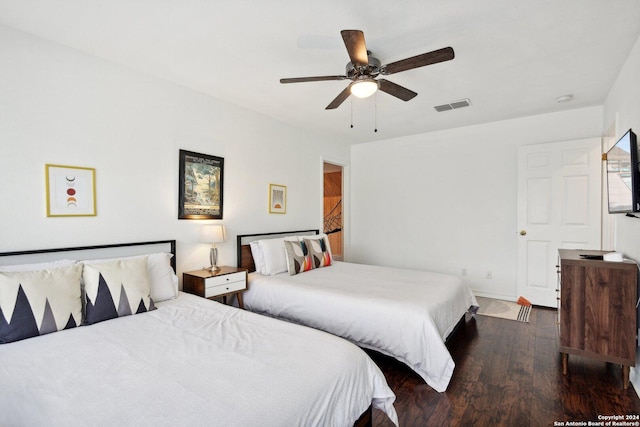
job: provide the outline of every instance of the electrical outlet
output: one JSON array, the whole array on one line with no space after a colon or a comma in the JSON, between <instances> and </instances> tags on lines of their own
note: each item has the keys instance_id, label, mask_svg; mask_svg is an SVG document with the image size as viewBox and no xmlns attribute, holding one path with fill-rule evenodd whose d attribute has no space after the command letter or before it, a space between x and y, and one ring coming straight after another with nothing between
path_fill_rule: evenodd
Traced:
<instances>
[{"instance_id":1,"label":"electrical outlet","mask_svg":"<svg viewBox=\"0 0 640 427\"><path fill-rule=\"evenodd\" d=\"M486 276L486 279L492 279L492 271L487 271L485 278Z\"/></svg>"},{"instance_id":2,"label":"electrical outlet","mask_svg":"<svg viewBox=\"0 0 640 427\"><path fill-rule=\"evenodd\" d=\"M466 268L462 268L461 273L462 276L467 276L467 270Z\"/></svg>"}]
</instances>

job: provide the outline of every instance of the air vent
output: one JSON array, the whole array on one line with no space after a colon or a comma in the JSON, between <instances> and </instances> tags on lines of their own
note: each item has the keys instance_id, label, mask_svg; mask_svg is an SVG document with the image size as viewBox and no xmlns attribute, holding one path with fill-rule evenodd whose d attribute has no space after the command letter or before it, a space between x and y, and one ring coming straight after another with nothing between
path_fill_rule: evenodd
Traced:
<instances>
[{"instance_id":1,"label":"air vent","mask_svg":"<svg viewBox=\"0 0 640 427\"><path fill-rule=\"evenodd\" d=\"M437 105L439 106L434 106L435 110L439 112L447 111L449 110L466 107L470 106L470 100L468 99L464 99L462 100L454 101L447 104Z\"/></svg>"}]
</instances>

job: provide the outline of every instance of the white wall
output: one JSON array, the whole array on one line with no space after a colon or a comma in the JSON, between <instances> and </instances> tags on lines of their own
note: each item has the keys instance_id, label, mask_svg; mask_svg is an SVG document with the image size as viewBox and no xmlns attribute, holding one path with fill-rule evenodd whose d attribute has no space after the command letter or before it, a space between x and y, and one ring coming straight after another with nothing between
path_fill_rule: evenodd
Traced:
<instances>
[{"instance_id":1,"label":"white wall","mask_svg":"<svg viewBox=\"0 0 640 427\"><path fill-rule=\"evenodd\" d=\"M601 106L485 124L354 146L351 153L352 174L351 247L351 261L444 272L461 275L463 267L467 272L465 279L479 295L515 300L517 291L516 275L517 271L517 147L521 145L569 140L601 136L602 111ZM492 271L492 279L485 279L487 271Z\"/></svg>"},{"instance_id":2,"label":"white wall","mask_svg":"<svg viewBox=\"0 0 640 427\"><path fill-rule=\"evenodd\" d=\"M640 135L640 82L637 78L640 74L640 38L636 43L609 94L604 105L604 113L603 126L609 127L612 123L616 123L616 140L631 127L636 134ZM622 215L615 215L615 239L614 243L616 251L622 252L628 257L640 262L640 219L629 218Z\"/></svg>"},{"instance_id":3,"label":"white wall","mask_svg":"<svg viewBox=\"0 0 640 427\"><path fill-rule=\"evenodd\" d=\"M640 74L640 39L638 39L610 92L604 104L604 116L603 123L605 127L609 127L612 123L616 123L616 139L626 132L631 127L636 134L640 134L640 82L637 78ZM625 257L640 262L640 218L632 218L621 215L615 215L615 223L614 228L615 232L614 247L617 252L623 253ZM631 368L630 377L636 391L640 390L640 374L637 368L640 364L640 348L638 348L636 359L636 368Z\"/></svg>"},{"instance_id":4,"label":"white wall","mask_svg":"<svg viewBox=\"0 0 640 427\"><path fill-rule=\"evenodd\" d=\"M0 213L0 251L177 238L179 273L208 264L208 245L198 242L202 221L177 220L178 178L178 149L183 149L224 157L224 222L230 236L229 241L219 245L221 263L235 265L235 234L320 227L322 214L322 158L348 164L350 154L347 144L303 132L227 103L0 25L0 195L3 201ZM96 168L98 216L81 218L46 218L44 164L58 164ZM287 215L268 214L268 183L288 185Z\"/></svg>"}]
</instances>

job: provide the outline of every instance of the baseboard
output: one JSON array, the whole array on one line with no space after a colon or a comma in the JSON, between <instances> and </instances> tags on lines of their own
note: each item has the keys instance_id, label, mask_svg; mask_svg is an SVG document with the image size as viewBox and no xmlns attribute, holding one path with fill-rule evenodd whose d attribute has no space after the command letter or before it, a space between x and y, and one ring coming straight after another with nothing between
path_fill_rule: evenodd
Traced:
<instances>
[{"instance_id":1,"label":"baseboard","mask_svg":"<svg viewBox=\"0 0 640 427\"><path fill-rule=\"evenodd\" d=\"M517 297L516 297L512 295L496 294L488 292L482 291L473 290L474 295L477 296L481 297L497 299L506 301L515 302L517 301Z\"/></svg>"}]
</instances>

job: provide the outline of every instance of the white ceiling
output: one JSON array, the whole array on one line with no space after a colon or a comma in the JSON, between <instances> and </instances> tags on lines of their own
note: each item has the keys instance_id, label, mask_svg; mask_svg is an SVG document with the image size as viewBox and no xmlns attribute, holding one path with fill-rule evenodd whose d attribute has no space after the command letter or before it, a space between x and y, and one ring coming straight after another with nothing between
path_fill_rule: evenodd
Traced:
<instances>
[{"instance_id":1,"label":"white ceiling","mask_svg":"<svg viewBox=\"0 0 640 427\"><path fill-rule=\"evenodd\" d=\"M394 1L366 0L0 0L0 23L127 66L259 112L296 127L357 143L556 111L602 104L640 32L640 0L400 0ZM340 33L342 29L363 29L368 49L384 64L448 46L454 47L455 60L390 75L385 78L419 93L412 101L404 102L383 93L364 100L346 101L339 109L328 111L324 108L347 84L346 80L282 85L279 78L343 74L348 58ZM432 106L469 97L472 107L437 113ZM557 103L556 98L569 93L575 97L571 102Z\"/></svg>"}]
</instances>

